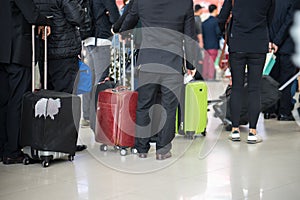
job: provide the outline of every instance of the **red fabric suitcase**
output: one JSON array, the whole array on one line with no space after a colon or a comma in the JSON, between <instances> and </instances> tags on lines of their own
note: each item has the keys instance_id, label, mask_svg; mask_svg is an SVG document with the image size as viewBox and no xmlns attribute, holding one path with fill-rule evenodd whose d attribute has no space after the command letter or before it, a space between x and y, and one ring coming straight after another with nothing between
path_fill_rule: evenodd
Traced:
<instances>
[{"instance_id":1,"label":"red fabric suitcase","mask_svg":"<svg viewBox=\"0 0 300 200\"><path fill-rule=\"evenodd\" d=\"M128 90L124 88L107 89L99 93L98 97L96 126L95 137L96 141L104 144L105 145L116 146L122 148L133 147L135 142L135 128L136 116L137 98L138 94L136 91L132 91ZM106 149L100 149L105 151ZM103 148L104 146L100 146Z\"/></svg>"}]
</instances>

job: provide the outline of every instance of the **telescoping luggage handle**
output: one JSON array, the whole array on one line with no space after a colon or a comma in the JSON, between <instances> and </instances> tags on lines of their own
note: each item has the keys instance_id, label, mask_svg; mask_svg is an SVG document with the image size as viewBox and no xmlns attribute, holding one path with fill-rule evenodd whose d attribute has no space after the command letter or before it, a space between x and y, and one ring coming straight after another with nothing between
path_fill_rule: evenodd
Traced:
<instances>
[{"instance_id":1,"label":"telescoping luggage handle","mask_svg":"<svg viewBox=\"0 0 300 200\"><path fill-rule=\"evenodd\" d=\"M122 82L122 86L125 86L123 87L119 87L123 89L120 89L122 90L116 89L116 91L126 90L123 88L126 88L126 50L125 41L122 42L120 42L118 46L119 56L121 57L122 61L122 63L119 58L119 70L118 77L116 77L117 75L117 66L116 68L117 63L116 58L117 56L115 44L113 47L114 47L113 55L114 59L114 76L118 81ZM131 33L130 40L130 45L131 53L130 58L131 62L131 81L130 85L131 91L134 91L135 86L134 83L134 74L135 70L134 63L134 42L133 37L134 37ZM122 75L124 77L121 77L121 73ZM122 47L121 45L120 43L122 43Z\"/></svg>"},{"instance_id":2,"label":"telescoping luggage handle","mask_svg":"<svg viewBox=\"0 0 300 200\"><path fill-rule=\"evenodd\" d=\"M283 90L291 83L299 76L300 76L300 71L290 79L283 85L279 88L279 91L282 91Z\"/></svg>"},{"instance_id":3,"label":"telescoping luggage handle","mask_svg":"<svg viewBox=\"0 0 300 200\"><path fill-rule=\"evenodd\" d=\"M36 63L35 54L35 27L37 26L33 25L32 26L32 92L36 91L35 90L35 67ZM45 26L44 29L45 32L44 33L45 36L44 41L44 85L44 89L47 89L47 55L47 26Z\"/></svg>"}]
</instances>

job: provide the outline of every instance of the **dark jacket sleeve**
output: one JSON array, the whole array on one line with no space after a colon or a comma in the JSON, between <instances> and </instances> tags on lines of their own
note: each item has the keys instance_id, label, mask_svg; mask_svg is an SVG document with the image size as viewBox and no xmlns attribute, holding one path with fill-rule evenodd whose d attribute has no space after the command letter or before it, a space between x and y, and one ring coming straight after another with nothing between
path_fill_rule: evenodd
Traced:
<instances>
[{"instance_id":1,"label":"dark jacket sleeve","mask_svg":"<svg viewBox=\"0 0 300 200\"><path fill-rule=\"evenodd\" d=\"M129 11L131 8L134 1L135 0L131 0L124 9L123 14L121 16L113 26L113 29L114 33L118 33L126 17L129 12Z\"/></svg>"},{"instance_id":2,"label":"dark jacket sleeve","mask_svg":"<svg viewBox=\"0 0 300 200\"><path fill-rule=\"evenodd\" d=\"M120 27L120 32L123 32L134 28L137 24L139 19L138 12L138 0L136 1L134 1L132 5L130 10L129 10L127 15L122 24L121 29Z\"/></svg>"},{"instance_id":3,"label":"dark jacket sleeve","mask_svg":"<svg viewBox=\"0 0 300 200\"><path fill-rule=\"evenodd\" d=\"M186 58L186 65L187 69L195 69L196 63L197 53L198 48L197 47L198 45L196 35L195 22L193 9L191 3L191 5L186 14L184 25L184 43Z\"/></svg>"},{"instance_id":4,"label":"dark jacket sleeve","mask_svg":"<svg viewBox=\"0 0 300 200\"><path fill-rule=\"evenodd\" d=\"M228 18L230 15L232 8L232 1L230 0L225 0L223 4L220 12L218 16L219 24L220 29L222 33L225 32L225 25L228 19Z\"/></svg>"},{"instance_id":5,"label":"dark jacket sleeve","mask_svg":"<svg viewBox=\"0 0 300 200\"><path fill-rule=\"evenodd\" d=\"M283 42L288 37L289 33L289 29L293 22L293 11L294 11L292 2L290 2L290 4L284 20L284 22L281 26L279 30L273 39L272 42L278 46L280 46Z\"/></svg>"},{"instance_id":6,"label":"dark jacket sleeve","mask_svg":"<svg viewBox=\"0 0 300 200\"><path fill-rule=\"evenodd\" d=\"M267 20L268 22L268 26L270 27L272 23L275 11L275 0L271 0L271 6L268 12Z\"/></svg>"},{"instance_id":7,"label":"dark jacket sleeve","mask_svg":"<svg viewBox=\"0 0 300 200\"><path fill-rule=\"evenodd\" d=\"M80 25L84 23L85 14L84 11L81 6L78 2L77 0L64 0L63 7L63 8L65 15L67 21L71 24L75 26L82 26Z\"/></svg>"},{"instance_id":8,"label":"dark jacket sleeve","mask_svg":"<svg viewBox=\"0 0 300 200\"><path fill-rule=\"evenodd\" d=\"M44 25L51 25L51 20L47 19L45 16L41 15L38 9L35 5L32 0L13 0L21 11L25 18L29 24Z\"/></svg>"},{"instance_id":9,"label":"dark jacket sleeve","mask_svg":"<svg viewBox=\"0 0 300 200\"><path fill-rule=\"evenodd\" d=\"M120 16L118 8L115 2L116 1L110 0L104 0L103 2L107 11L108 11L109 17L109 21L110 19L111 24L113 24L118 20Z\"/></svg>"}]
</instances>

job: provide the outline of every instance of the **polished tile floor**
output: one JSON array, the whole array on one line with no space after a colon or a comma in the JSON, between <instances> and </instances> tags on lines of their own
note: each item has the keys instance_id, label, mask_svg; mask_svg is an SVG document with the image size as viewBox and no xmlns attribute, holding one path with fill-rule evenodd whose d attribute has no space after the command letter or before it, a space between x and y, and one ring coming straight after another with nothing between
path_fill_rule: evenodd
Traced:
<instances>
[{"instance_id":1,"label":"polished tile floor","mask_svg":"<svg viewBox=\"0 0 300 200\"><path fill-rule=\"evenodd\" d=\"M300 121L298 116L298 122L279 122L273 119L267 121L260 117L258 125L258 131L264 141L258 144L252 145L245 143L246 137L248 131L247 127L242 127L242 141L233 143L227 139L228 132L224 130L221 121L213 117L212 109L208 113L207 137L198 137L192 140L177 135L173 143L173 157L164 161L155 161L155 150L153 146L147 159L141 159L136 155L130 154L126 156L120 156L118 152L112 148L105 152L100 152L99 148L100 144L94 142L94 136L89 128L81 128L79 142L88 144L88 150L78 153L72 163L66 160L54 162L47 168L42 168L40 164L34 164L25 166L21 164L8 166L0 164L0 200L117 200L222 200L238 199L251 200L261 199L268 200L300 200ZM213 99L222 93L226 84L222 82L208 82L209 88L209 98Z\"/></svg>"}]
</instances>

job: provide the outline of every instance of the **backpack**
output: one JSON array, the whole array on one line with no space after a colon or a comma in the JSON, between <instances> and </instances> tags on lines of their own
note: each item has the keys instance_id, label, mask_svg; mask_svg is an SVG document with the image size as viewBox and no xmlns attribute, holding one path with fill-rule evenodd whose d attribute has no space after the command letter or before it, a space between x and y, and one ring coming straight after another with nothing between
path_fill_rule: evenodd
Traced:
<instances>
[{"instance_id":1,"label":"backpack","mask_svg":"<svg viewBox=\"0 0 300 200\"><path fill-rule=\"evenodd\" d=\"M94 35L93 33L94 31L94 24L92 8L93 0L82 0L79 2L81 6L84 10L84 21L82 25L79 30L80 32L81 40L83 40Z\"/></svg>"},{"instance_id":2,"label":"backpack","mask_svg":"<svg viewBox=\"0 0 300 200\"><path fill-rule=\"evenodd\" d=\"M91 68L86 64L80 60L79 61L79 71L77 79L76 77L75 86L76 86L75 89L77 95L82 94L88 93L91 92L93 83L93 74Z\"/></svg>"}]
</instances>

